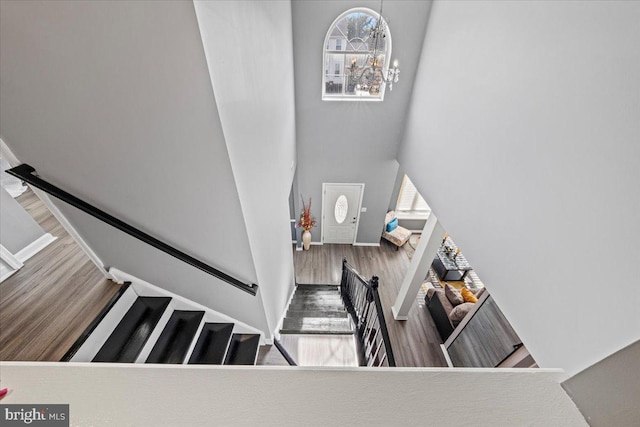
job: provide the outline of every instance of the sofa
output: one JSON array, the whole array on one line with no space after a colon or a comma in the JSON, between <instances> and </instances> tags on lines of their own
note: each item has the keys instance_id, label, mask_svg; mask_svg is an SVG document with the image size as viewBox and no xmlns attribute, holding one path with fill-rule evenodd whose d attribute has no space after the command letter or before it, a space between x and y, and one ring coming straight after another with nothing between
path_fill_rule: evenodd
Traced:
<instances>
[{"instance_id":1,"label":"sofa","mask_svg":"<svg viewBox=\"0 0 640 427\"><path fill-rule=\"evenodd\" d=\"M403 246L409 239L412 233L407 229L403 227L398 225L396 216L394 210L387 212L385 217L384 230L383 228L382 238L383 238L396 246L396 250Z\"/></svg>"},{"instance_id":2,"label":"sofa","mask_svg":"<svg viewBox=\"0 0 640 427\"><path fill-rule=\"evenodd\" d=\"M463 294L445 282L445 288L430 288L425 297L426 307L434 321L443 342L445 342L465 316L472 310L474 302L469 302L474 299L470 297L458 296L455 291L459 294ZM481 288L475 292L468 290L465 293L474 295L476 302L485 291L485 288ZM461 297L462 301L458 300Z\"/></svg>"}]
</instances>

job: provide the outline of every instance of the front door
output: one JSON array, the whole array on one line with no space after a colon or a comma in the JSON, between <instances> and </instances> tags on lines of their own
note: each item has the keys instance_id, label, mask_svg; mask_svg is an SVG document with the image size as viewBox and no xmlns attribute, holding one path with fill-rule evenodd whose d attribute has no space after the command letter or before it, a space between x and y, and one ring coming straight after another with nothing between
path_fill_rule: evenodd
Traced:
<instances>
[{"instance_id":1,"label":"front door","mask_svg":"<svg viewBox=\"0 0 640 427\"><path fill-rule=\"evenodd\" d=\"M336 244L354 244L358 227L360 209L364 184L333 184L323 183L323 206L322 239L323 243Z\"/></svg>"}]
</instances>

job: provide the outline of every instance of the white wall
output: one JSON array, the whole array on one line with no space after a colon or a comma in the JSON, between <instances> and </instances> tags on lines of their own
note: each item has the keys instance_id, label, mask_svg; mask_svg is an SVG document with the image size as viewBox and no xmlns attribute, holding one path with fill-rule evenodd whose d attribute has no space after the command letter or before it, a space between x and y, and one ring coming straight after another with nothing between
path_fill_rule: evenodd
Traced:
<instances>
[{"instance_id":1,"label":"white wall","mask_svg":"<svg viewBox=\"0 0 640 427\"><path fill-rule=\"evenodd\" d=\"M27 189L21 180L5 172L6 170L12 168L8 162L5 158L0 157L0 185L5 188L10 195L15 198L24 193ZM4 142L0 139L0 145L5 146ZM4 152L1 154L4 155Z\"/></svg>"},{"instance_id":2,"label":"white wall","mask_svg":"<svg viewBox=\"0 0 640 427\"><path fill-rule=\"evenodd\" d=\"M464 426L586 426L584 419L557 382L560 373L541 371L533 373L515 369L505 370L369 368L237 367L195 365L179 366L159 365L2 362L3 381L10 389L2 404L65 403L70 405L71 425L116 426L302 426L352 425L395 426L455 425Z\"/></svg>"},{"instance_id":3,"label":"white wall","mask_svg":"<svg viewBox=\"0 0 640 427\"><path fill-rule=\"evenodd\" d=\"M637 267L640 263L640 169L637 164L640 157L640 2L463 2L435 2L428 27L405 136L399 156L400 163L471 262L541 367L560 367L573 374L640 338L640 324Z\"/></svg>"},{"instance_id":4,"label":"white wall","mask_svg":"<svg viewBox=\"0 0 640 427\"><path fill-rule=\"evenodd\" d=\"M15 200L11 196L4 187L0 187L0 206L1 210L0 221L0 243L14 255L44 236L46 233L21 205Z\"/></svg>"},{"instance_id":5,"label":"white wall","mask_svg":"<svg viewBox=\"0 0 640 427\"><path fill-rule=\"evenodd\" d=\"M295 140L295 118L291 21L291 1L251 1L241 2L223 1L209 2L195 1L195 6L217 104L241 204L253 259L270 330L275 332L295 282L290 229L289 196L296 161Z\"/></svg>"},{"instance_id":6,"label":"white wall","mask_svg":"<svg viewBox=\"0 0 640 427\"><path fill-rule=\"evenodd\" d=\"M385 2L383 14L388 23L392 39L392 61L398 59L401 71L400 80L391 91L387 90L383 102L347 101L322 101L323 42L331 24L343 12L356 7L366 7L378 12L380 5L379 1L317 1L296 0L292 1L296 95L296 126L298 149L298 168L297 173L298 189L305 199L312 198L312 212L318 222L312 231L313 241L320 241L322 216L322 183L365 183L362 206L367 208L367 212L361 214L357 238L358 243L379 243L384 223L384 218L391 196L398 168L395 158L402 136L421 46L424 36L430 5L429 1L407 1ZM296 213L301 211L300 193L295 195Z\"/></svg>"},{"instance_id":7,"label":"white wall","mask_svg":"<svg viewBox=\"0 0 640 427\"><path fill-rule=\"evenodd\" d=\"M1 2L0 135L21 161L32 164L43 178L194 256L247 282L257 282L245 224L209 77L193 4L179 1L153 2L46 2ZM261 296L253 297L60 203L60 208L103 262L263 330L267 328Z\"/></svg>"},{"instance_id":8,"label":"white wall","mask_svg":"<svg viewBox=\"0 0 640 427\"><path fill-rule=\"evenodd\" d=\"M563 387L592 427L625 426L637 425L640 418L640 408L637 403L640 395L640 382L636 373L640 371L640 340L611 355L570 378L562 384Z\"/></svg>"}]
</instances>

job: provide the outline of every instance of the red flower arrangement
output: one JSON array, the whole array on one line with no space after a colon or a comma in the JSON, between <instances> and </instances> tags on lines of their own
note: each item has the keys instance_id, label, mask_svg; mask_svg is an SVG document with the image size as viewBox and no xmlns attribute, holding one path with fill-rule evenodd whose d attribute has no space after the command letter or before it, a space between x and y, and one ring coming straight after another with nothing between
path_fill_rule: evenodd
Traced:
<instances>
[{"instance_id":1,"label":"red flower arrangement","mask_svg":"<svg viewBox=\"0 0 640 427\"><path fill-rule=\"evenodd\" d=\"M302 227L306 231L311 230L316 223L315 218L311 216L311 197L309 200L308 205L305 205L304 198L303 200L301 196L302 204L303 208L300 215L300 219L296 225L298 227Z\"/></svg>"}]
</instances>

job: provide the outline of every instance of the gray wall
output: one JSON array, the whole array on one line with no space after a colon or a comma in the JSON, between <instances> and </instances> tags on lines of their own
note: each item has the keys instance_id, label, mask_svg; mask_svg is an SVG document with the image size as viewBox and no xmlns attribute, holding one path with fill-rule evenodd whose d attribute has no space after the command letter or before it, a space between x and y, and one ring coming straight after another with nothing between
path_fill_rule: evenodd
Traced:
<instances>
[{"instance_id":1,"label":"gray wall","mask_svg":"<svg viewBox=\"0 0 640 427\"><path fill-rule=\"evenodd\" d=\"M465 2L434 2L399 161L490 290L498 305L541 367L560 367L570 376L640 338L640 327L637 267L640 263L640 194L638 190L640 149L640 78L640 2Z\"/></svg>"},{"instance_id":2,"label":"gray wall","mask_svg":"<svg viewBox=\"0 0 640 427\"><path fill-rule=\"evenodd\" d=\"M296 162L293 69L290 1L196 2L195 5L214 90L248 235L252 255L270 330L275 331L284 312L295 282L291 240L289 197ZM269 73L256 72L256 65Z\"/></svg>"},{"instance_id":3,"label":"gray wall","mask_svg":"<svg viewBox=\"0 0 640 427\"><path fill-rule=\"evenodd\" d=\"M307 199L312 197L313 213L319 223L312 231L312 241L320 241L321 231L322 183L365 183L365 188L362 206L367 208L367 212L361 214L357 243L379 243L385 215L396 178L397 169L396 152L403 133L406 114L431 2L417 1L387 2L384 6L383 16L387 19L392 37L392 59L398 59L401 71L400 80L391 91L386 91L384 102L338 102L321 100L322 64L322 52L325 35L333 21L343 12L353 7L368 7L377 11L380 5L377 1L359 1L321 2L294 0L292 4L296 93L296 114L298 157L296 211L301 211L300 193Z\"/></svg>"},{"instance_id":4,"label":"gray wall","mask_svg":"<svg viewBox=\"0 0 640 427\"><path fill-rule=\"evenodd\" d=\"M640 407L637 402L640 395L640 379L638 375L640 371L640 340L633 344L615 353L594 365L577 374L562 384L566 391L576 404L591 426L631 426L640 424Z\"/></svg>"},{"instance_id":5,"label":"gray wall","mask_svg":"<svg viewBox=\"0 0 640 427\"><path fill-rule=\"evenodd\" d=\"M12 198L10 194L2 187L0 187L0 206L1 210L0 221L0 243L14 255L21 250L45 234L45 232L18 202Z\"/></svg>"},{"instance_id":6,"label":"gray wall","mask_svg":"<svg viewBox=\"0 0 640 427\"><path fill-rule=\"evenodd\" d=\"M32 2L1 2L0 135L20 160L32 164L44 178L97 206L246 282L257 281L242 211L209 76L193 4L189 2ZM268 330L261 296L253 297L155 250L61 203L61 210L106 265L113 266L259 328Z\"/></svg>"}]
</instances>

